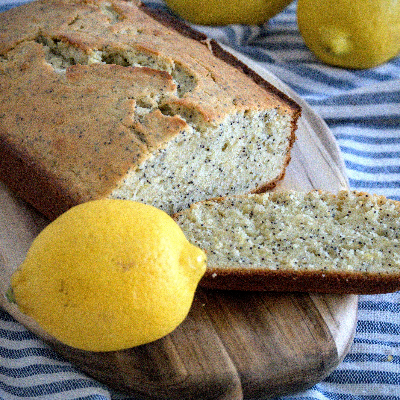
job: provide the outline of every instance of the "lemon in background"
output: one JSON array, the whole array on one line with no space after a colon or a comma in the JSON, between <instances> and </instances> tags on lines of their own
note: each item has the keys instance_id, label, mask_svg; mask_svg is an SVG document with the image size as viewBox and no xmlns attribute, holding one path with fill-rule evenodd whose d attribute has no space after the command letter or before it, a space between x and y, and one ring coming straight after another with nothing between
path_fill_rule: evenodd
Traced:
<instances>
[{"instance_id":1,"label":"lemon in background","mask_svg":"<svg viewBox=\"0 0 400 400\"><path fill-rule=\"evenodd\" d=\"M164 0L171 10L191 23L207 25L249 24L258 25L264 23L282 10L294 0L188 0Z\"/></svg>"},{"instance_id":2,"label":"lemon in background","mask_svg":"<svg viewBox=\"0 0 400 400\"><path fill-rule=\"evenodd\" d=\"M127 200L98 200L79 205L69 210L46 227L33 242L25 260L12 277L11 285L14 299L21 311L35 319L44 330L65 344L88 351L107 351L124 349L156 340L171 332L185 319L191 306L197 285L205 270L206 257L204 252L188 242L180 228L166 213L151 206Z\"/></svg>"},{"instance_id":3,"label":"lemon in background","mask_svg":"<svg viewBox=\"0 0 400 400\"><path fill-rule=\"evenodd\" d=\"M328 64L345 68L362 69L370 68L381 64L396 56L400 51L400 0L298 0L297 15L300 32L307 46L319 59Z\"/></svg>"}]
</instances>

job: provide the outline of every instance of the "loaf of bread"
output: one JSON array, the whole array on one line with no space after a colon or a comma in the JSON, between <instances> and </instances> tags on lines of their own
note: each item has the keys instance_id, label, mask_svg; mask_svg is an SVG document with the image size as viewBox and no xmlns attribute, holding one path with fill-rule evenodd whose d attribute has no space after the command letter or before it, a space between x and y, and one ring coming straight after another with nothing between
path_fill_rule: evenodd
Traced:
<instances>
[{"instance_id":1,"label":"loaf of bread","mask_svg":"<svg viewBox=\"0 0 400 400\"><path fill-rule=\"evenodd\" d=\"M189 208L173 216L185 233L189 241L205 250L208 258L208 269L200 285L221 289L289 291L367 294L400 291L400 203L380 196L357 192L342 191L335 195L322 191L294 192L276 192L219 198L194 204Z\"/></svg>"},{"instance_id":2,"label":"loaf of bread","mask_svg":"<svg viewBox=\"0 0 400 400\"><path fill-rule=\"evenodd\" d=\"M294 140L297 121L301 111L297 104L261 78L211 40L173 19L149 10L138 1L109 0L40 0L0 13L0 178L26 200L51 219L78 203L103 197L131 199L151 204L171 214L187 207L194 202L217 196L263 191L274 186L284 175Z\"/></svg>"}]
</instances>

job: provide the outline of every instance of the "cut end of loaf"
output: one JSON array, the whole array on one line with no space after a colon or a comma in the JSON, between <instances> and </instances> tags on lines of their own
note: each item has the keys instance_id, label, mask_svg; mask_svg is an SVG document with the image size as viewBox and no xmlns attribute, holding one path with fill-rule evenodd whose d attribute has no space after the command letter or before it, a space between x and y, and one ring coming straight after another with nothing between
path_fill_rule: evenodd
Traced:
<instances>
[{"instance_id":1,"label":"cut end of loaf","mask_svg":"<svg viewBox=\"0 0 400 400\"><path fill-rule=\"evenodd\" d=\"M229 194L240 194L250 192L266 183L276 182L281 176L288 161L292 138L291 116L287 114L280 114L275 110L259 112L240 113L229 116L217 126L200 126L189 122L186 130L136 169L131 171L118 188L113 191L110 197L128 199L149 203L171 214L188 207L193 203L208 198Z\"/></svg>"},{"instance_id":2,"label":"cut end of loaf","mask_svg":"<svg viewBox=\"0 0 400 400\"><path fill-rule=\"evenodd\" d=\"M400 288L400 207L398 203L379 196L344 191L336 195L317 191L309 193L295 192L240 196L199 203L175 217L189 240L206 251L208 258L208 272L202 283L206 286L226 289L275 290L287 290L344 293L374 293L394 291Z\"/></svg>"}]
</instances>

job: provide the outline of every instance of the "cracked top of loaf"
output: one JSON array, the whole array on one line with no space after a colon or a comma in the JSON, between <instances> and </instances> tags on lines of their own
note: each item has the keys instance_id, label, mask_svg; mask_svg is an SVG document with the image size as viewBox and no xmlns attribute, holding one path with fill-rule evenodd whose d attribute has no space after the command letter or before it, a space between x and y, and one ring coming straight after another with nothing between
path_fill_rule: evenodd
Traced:
<instances>
[{"instance_id":1,"label":"cracked top of loaf","mask_svg":"<svg viewBox=\"0 0 400 400\"><path fill-rule=\"evenodd\" d=\"M275 108L279 113L292 115L294 125L301 110L295 103L250 71L212 41L176 22L172 23L154 15L138 1L98 1L38 0L0 14L0 135L3 157L8 163L6 174L12 177L19 191L29 191L37 203L38 191L47 190L54 203L61 202L68 208L76 203L103 196L110 192L132 166L139 165L186 128L189 121L199 132L210 126L218 126L229 114L244 113ZM35 185L21 178L23 174L35 172ZM49 206L36 204L39 209ZM27 167L23 160L30 160Z\"/></svg>"}]
</instances>

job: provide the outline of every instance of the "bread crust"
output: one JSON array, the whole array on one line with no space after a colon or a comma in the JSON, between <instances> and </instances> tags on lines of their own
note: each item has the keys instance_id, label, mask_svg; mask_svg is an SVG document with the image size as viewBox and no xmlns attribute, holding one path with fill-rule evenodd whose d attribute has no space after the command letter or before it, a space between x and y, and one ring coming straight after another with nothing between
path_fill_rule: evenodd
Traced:
<instances>
[{"instance_id":1,"label":"bread crust","mask_svg":"<svg viewBox=\"0 0 400 400\"><path fill-rule=\"evenodd\" d=\"M400 274L377 274L354 272L304 271L290 271L286 270L270 271L265 269L243 268L239 269L235 268L230 271L212 267L208 268L199 285L210 289L229 290L258 291L303 292L347 294L377 294L394 292L400 290Z\"/></svg>"},{"instance_id":2,"label":"bread crust","mask_svg":"<svg viewBox=\"0 0 400 400\"><path fill-rule=\"evenodd\" d=\"M167 14L149 9L139 2L111 1L112 9L102 13L100 0L83 1L38 0L0 14L0 62L0 119L0 178L21 196L49 218L53 219L71 207L82 202L108 196L129 171L136 168L170 140L187 128L187 123L178 117L176 110L191 110L199 115L206 124L216 124L227 112L271 107L291 116L292 129L286 157L280 174L274 179L259 186L254 191L270 189L283 177L289 160L301 107L207 37ZM179 95L170 73L144 67L139 68L105 64L87 66L78 64L66 67L65 77L49 65L47 55L58 57L58 46L46 53L44 49L50 43L79 50L84 58L99 51L108 52L131 52L129 29L137 30L135 49L155 58L161 63L170 63L169 53L175 51L180 57L174 63L186 73L191 69L198 75L186 77L197 85L194 91ZM151 112L140 122L132 120L132 113L137 104L137 97L152 101L148 94L155 86L159 92L168 93L169 99L161 106L173 112ZM226 103L223 97L217 97L211 102L204 89L214 81L225 85L235 104ZM180 35L198 44L189 53L176 51L172 41L159 39L164 35L174 37ZM148 82L140 93L131 93L129 82ZM158 126L159 135L148 135L149 126ZM229 69L226 75L217 73L221 62ZM140 42L145 33L154 39L154 43ZM110 109L111 118L101 114L103 109ZM95 95L106 101L101 109ZM92 34L82 34L85 23ZM200 70L208 76L209 81L203 80ZM118 87L112 85L118 74ZM162 53L157 46L168 46ZM82 107L86 107L85 114L80 115ZM77 122L75 127L70 124L71 119ZM208 65L201 65L202 56ZM98 77L102 85L95 84ZM109 143L111 139L119 144Z\"/></svg>"},{"instance_id":3,"label":"bread crust","mask_svg":"<svg viewBox=\"0 0 400 400\"><path fill-rule=\"evenodd\" d=\"M235 56L225 50L213 39L208 38L206 35L194 29L182 21L165 12L158 10L149 8L141 2L140 6L142 10L166 26L174 29L183 35L202 43L211 51L214 56L233 66L248 76L259 85L263 87L268 91L275 94L279 98L299 115L301 112L301 107L292 99L263 78Z\"/></svg>"}]
</instances>

